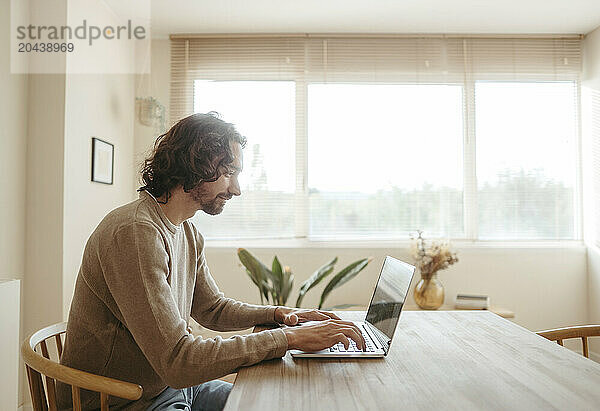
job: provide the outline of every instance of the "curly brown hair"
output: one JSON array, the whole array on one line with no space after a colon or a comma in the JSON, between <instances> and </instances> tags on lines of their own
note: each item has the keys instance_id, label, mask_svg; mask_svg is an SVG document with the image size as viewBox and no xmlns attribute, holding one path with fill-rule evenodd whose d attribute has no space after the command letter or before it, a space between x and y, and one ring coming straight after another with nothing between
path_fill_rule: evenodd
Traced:
<instances>
[{"instance_id":1,"label":"curly brown hair","mask_svg":"<svg viewBox=\"0 0 600 411\"><path fill-rule=\"evenodd\" d=\"M246 144L246 138L238 133L233 124L221 120L217 112L210 112L205 114L199 113L191 115L180 120L165 133L159 136L155 142L153 151L150 157L145 159L141 171L141 179L144 185L137 190L146 190L156 198L166 195L166 199L163 203L167 203L171 195L171 190L180 185L186 193L203 182L212 182L217 180L225 168L233 162L231 143L238 143L244 148Z\"/></svg>"}]
</instances>

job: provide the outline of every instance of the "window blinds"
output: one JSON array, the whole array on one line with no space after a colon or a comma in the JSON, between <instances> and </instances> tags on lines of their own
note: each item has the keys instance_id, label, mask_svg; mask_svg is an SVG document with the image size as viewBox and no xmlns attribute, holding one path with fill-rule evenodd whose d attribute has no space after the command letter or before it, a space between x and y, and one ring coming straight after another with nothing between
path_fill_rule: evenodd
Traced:
<instances>
[{"instance_id":1,"label":"window blinds","mask_svg":"<svg viewBox=\"0 0 600 411\"><path fill-rule=\"evenodd\" d=\"M412 82L435 83L462 82L466 76L491 80L567 80L577 78L581 64L581 41L579 36L551 38L503 38L434 36L430 37L397 36L383 37L299 35L237 37L232 35L223 37L207 36L171 36L171 123L191 113L193 109L193 79L229 80L300 80L314 82L379 82L383 83Z\"/></svg>"},{"instance_id":2,"label":"window blinds","mask_svg":"<svg viewBox=\"0 0 600 411\"><path fill-rule=\"evenodd\" d=\"M295 80L302 77L304 70L304 39L291 37L279 38L241 37L217 38L171 39L171 109L170 118L172 124L193 112L193 81L197 79L210 80Z\"/></svg>"}]
</instances>

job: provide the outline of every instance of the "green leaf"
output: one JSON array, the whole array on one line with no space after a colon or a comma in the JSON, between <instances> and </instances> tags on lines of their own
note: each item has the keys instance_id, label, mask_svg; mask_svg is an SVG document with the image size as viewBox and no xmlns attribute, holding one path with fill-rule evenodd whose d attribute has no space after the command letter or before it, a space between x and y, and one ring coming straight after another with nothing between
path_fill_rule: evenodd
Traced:
<instances>
[{"instance_id":1,"label":"green leaf","mask_svg":"<svg viewBox=\"0 0 600 411\"><path fill-rule=\"evenodd\" d=\"M270 285L264 280L262 280L258 278L247 269L246 268L246 272L257 286L258 286L261 297L261 303L265 303L263 301L263 295L264 297L268 301L269 301Z\"/></svg>"},{"instance_id":2,"label":"green leaf","mask_svg":"<svg viewBox=\"0 0 600 411\"><path fill-rule=\"evenodd\" d=\"M346 267L333 277L331 281L327 285L324 290L321 296L320 302L318 307L320 310L325 300L332 291L337 288L341 286L353 278L369 264L372 258L365 258L352 263Z\"/></svg>"},{"instance_id":3,"label":"green leaf","mask_svg":"<svg viewBox=\"0 0 600 411\"><path fill-rule=\"evenodd\" d=\"M263 289L263 288L262 284L260 284L257 278L247 269L246 268L246 273L250 278L255 285L259 288L259 294L261 302L261 304L264 304ZM268 296L267 299L268 301Z\"/></svg>"},{"instance_id":4,"label":"green leaf","mask_svg":"<svg viewBox=\"0 0 600 411\"><path fill-rule=\"evenodd\" d=\"M268 302L269 298L269 292L270 286L265 282L260 280L257 276L253 274L250 270L247 269L245 270L247 274L258 288L261 301L261 304L264 304L263 295L267 300Z\"/></svg>"},{"instance_id":5,"label":"green leaf","mask_svg":"<svg viewBox=\"0 0 600 411\"><path fill-rule=\"evenodd\" d=\"M278 303L280 303L281 298L284 285L283 276L283 271L280 263L277 256L274 256L272 264L272 275L273 289L275 293L278 298L277 299Z\"/></svg>"},{"instance_id":6,"label":"green leaf","mask_svg":"<svg viewBox=\"0 0 600 411\"><path fill-rule=\"evenodd\" d=\"M268 280L272 278L272 274L268 268L247 250L240 248L238 251L238 257L246 269L248 274L256 285L257 285L262 295L269 301L269 293L273 294L272 288L269 284Z\"/></svg>"},{"instance_id":7,"label":"green leaf","mask_svg":"<svg viewBox=\"0 0 600 411\"><path fill-rule=\"evenodd\" d=\"M289 268L290 267L286 267L283 272L284 276L284 281L283 281L285 285L283 288L282 293L282 305L285 305L288 299L290 293L292 289L294 280L294 276Z\"/></svg>"},{"instance_id":8,"label":"green leaf","mask_svg":"<svg viewBox=\"0 0 600 411\"><path fill-rule=\"evenodd\" d=\"M336 257L318 269L301 285L296 303L296 307L300 307L302 301L306 293L312 288L318 284L333 271L335 265L339 258Z\"/></svg>"},{"instance_id":9,"label":"green leaf","mask_svg":"<svg viewBox=\"0 0 600 411\"><path fill-rule=\"evenodd\" d=\"M247 269L245 270L247 274L252 281L256 286L260 288L261 286L260 282L257 278L250 270Z\"/></svg>"}]
</instances>

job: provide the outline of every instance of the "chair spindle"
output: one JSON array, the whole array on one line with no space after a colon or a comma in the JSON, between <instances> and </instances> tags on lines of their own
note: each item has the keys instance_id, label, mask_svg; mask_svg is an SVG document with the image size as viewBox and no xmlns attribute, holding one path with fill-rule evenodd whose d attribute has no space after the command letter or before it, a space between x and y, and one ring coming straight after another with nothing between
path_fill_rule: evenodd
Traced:
<instances>
[{"instance_id":1,"label":"chair spindle","mask_svg":"<svg viewBox=\"0 0 600 411\"><path fill-rule=\"evenodd\" d=\"M104 393L100 393L101 407L101 411L107 411L109 410L108 403L108 394Z\"/></svg>"},{"instance_id":2,"label":"chair spindle","mask_svg":"<svg viewBox=\"0 0 600 411\"><path fill-rule=\"evenodd\" d=\"M82 410L81 403L80 392L80 388L76 386L72 386L72 392L73 406L73 410L81 411Z\"/></svg>"},{"instance_id":3,"label":"chair spindle","mask_svg":"<svg viewBox=\"0 0 600 411\"><path fill-rule=\"evenodd\" d=\"M59 361L61 360L62 354L63 349L62 344L61 334L56 334L55 337L58 354Z\"/></svg>"}]
</instances>

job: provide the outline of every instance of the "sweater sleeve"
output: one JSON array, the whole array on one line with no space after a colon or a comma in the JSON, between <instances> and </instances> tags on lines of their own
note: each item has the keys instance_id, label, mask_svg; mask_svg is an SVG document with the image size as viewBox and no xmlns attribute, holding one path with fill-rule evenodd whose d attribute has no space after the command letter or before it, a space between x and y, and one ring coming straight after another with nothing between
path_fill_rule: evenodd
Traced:
<instances>
[{"instance_id":1,"label":"sweater sleeve","mask_svg":"<svg viewBox=\"0 0 600 411\"><path fill-rule=\"evenodd\" d=\"M151 365L166 384L174 388L190 387L227 374L242 366L247 366L264 360L283 356L287 349L287 339L281 329L269 330L244 336L237 336L227 339L219 337L212 339L195 338L186 330L186 322L180 314L167 281L169 270L169 258L165 242L157 228L147 223L136 222L123 227L116 233L110 246L104 250L101 262L106 283L119 309L125 325Z\"/></svg>"},{"instance_id":2,"label":"sweater sleeve","mask_svg":"<svg viewBox=\"0 0 600 411\"><path fill-rule=\"evenodd\" d=\"M218 287L210 273L203 251L199 254L197 274L191 313L192 317L200 324L205 327L217 331L230 331L246 329L258 324L275 323L274 316L275 306L267 306L248 304L229 298L224 297L223 293L219 291Z\"/></svg>"}]
</instances>

